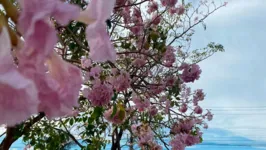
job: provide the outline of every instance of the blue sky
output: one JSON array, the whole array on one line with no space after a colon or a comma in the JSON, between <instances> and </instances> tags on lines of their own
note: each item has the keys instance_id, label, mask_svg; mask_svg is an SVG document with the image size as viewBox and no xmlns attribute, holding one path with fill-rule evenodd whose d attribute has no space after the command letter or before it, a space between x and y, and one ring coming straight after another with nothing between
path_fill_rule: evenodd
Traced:
<instances>
[{"instance_id":1,"label":"blue sky","mask_svg":"<svg viewBox=\"0 0 266 150\"><path fill-rule=\"evenodd\" d=\"M222 44L227 52L216 54L210 58L200 63L200 65L203 71L200 80L193 85L193 88L203 88L207 95L205 101L201 104L207 108L212 108L215 115L214 119L210 124L210 128L218 128L226 130L238 135L246 137L255 140L262 140L266 141L266 120L264 119L266 114L266 73L264 69L266 52L265 48L266 40L266 0L229 0L228 5L215 13L206 20L207 28L205 32L201 26L196 28L196 32L192 46L192 48L197 48L206 46L208 43L214 41Z\"/></svg>"}]
</instances>

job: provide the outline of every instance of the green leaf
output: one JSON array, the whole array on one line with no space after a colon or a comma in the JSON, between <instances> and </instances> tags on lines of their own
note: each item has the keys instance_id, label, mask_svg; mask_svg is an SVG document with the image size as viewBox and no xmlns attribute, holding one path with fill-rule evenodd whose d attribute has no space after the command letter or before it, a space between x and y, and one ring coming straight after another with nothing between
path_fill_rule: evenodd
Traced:
<instances>
[{"instance_id":1,"label":"green leaf","mask_svg":"<svg viewBox=\"0 0 266 150\"><path fill-rule=\"evenodd\" d=\"M84 122L88 121L87 120L87 118L85 117L81 120Z\"/></svg>"},{"instance_id":2,"label":"green leaf","mask_svg":"<svg viewBox=\"0 0 266 150\"><path fill-rule=\"evenodd\" d=\"M100 117L102 115L103 109L102 107L95 107L95 108L91 116L91 117L95 118L95 119Z\"/></svg>"},{"instance_id":3,"label":"green leaf","mask_svg":"<svg viewBox=\"0 0 266 150\"><path fill-rule=\"evenodd\" d=\"M151 32L150 36L153 41L156 42L158 40L159 36L156 32Z\"/></svg>"},{"instance_id":4,"label":"green leaf","mask_svg":"<svg viewBox=\"0 0 266 150\"><path fill-rule=\"evenodd\" d=\"M114 102L117 98L118 95L115 91L114 94L112 98L112 99Z\"/></svg>"},{"instance_id":5,"label":"green leaf","mask_svg":"<svg viewBox=\"0 0 266 150\"><path fill-rule=\"evenodd\" d=\"M123 120L124 119L126 114L125 115L125 110L121 110L121 108L118 113L118 116L120 120Z\"/></svg>"},{"instance_id":6,"label":"green leaf","mask_svg":"<svg viewBox=\"0 0 266 150\"><path fill-rule=\"evenodd\" d=\"M201 136L200 138L200 143L204 142L203 141L203 138Z\"/></svg>"},{"instance_id":7,"label":"green leaf","mask_svg":"<svg viewBox=\"0 0 266 150\"><path fill-rule=\"evenodd\" d=\"M114 102L113 109L113 111L111 115L111 118L113 118L117 111L117 106Z\"/></svg>"},{"instance_id":8,"label":"green leaf","mask_svg":"<svg viewBox=\"0 0 266 150\"><path fill-rule=\"evenodd\" d=\"M72 125L74 124L74 120L75 119L71 118L69 124Z\"/></svg>"}]
</instances>

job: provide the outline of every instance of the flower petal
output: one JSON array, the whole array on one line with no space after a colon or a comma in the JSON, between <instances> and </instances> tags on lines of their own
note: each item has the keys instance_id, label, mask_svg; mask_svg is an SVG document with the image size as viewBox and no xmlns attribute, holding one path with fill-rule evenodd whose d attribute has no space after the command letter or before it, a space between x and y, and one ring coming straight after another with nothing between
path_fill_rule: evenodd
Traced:
<instances>
[{"instance_id":1,"label":"flower petal","mask_svg":"<svg viewBox=\"0 0 266 150\"><path fill-rule=\"evenodd\" d=\"M90 47L90 56L93 61L100 62L104 62L108 60L113 62L114 61L116 60L116 53L107 33L106 34L106 29L104 24L100 23L94 23L90 25L89 25L86 30L87 39Z\"/></svg>"},{"instance_id":2,"label":"flower petal","mask_svg":"<svg viewBox=\"0 0 266 150\"><path fill-rule=\"evenodd\" d=\"M14 65L12 56L11 55L11 46L9 37L7 29L3 27L0 37L0 43L1 47L0 56L1 61L0 66L0 92L1 90L0 97L0 124L14 125L26 119L31 115L38 112L37 107L39 103L37 94L37 90L34 82L26 78L20 73L15 65Z\"/></svg>"}]
</instances>

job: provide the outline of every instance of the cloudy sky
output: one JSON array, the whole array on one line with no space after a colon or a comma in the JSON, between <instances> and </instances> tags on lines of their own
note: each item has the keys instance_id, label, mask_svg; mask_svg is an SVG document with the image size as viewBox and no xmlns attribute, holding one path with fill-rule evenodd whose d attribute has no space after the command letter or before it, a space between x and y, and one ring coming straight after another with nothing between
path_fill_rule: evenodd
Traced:
<instances>
[{"instance_id":1,"label":"cloudy sky","mask_svg":"<svg viewBox=\"0 0 266 150\"><path fill-rule=\"evenodd\" d=\"M201 104L207 108L212 108L215 115L214 119L210 124L210 128L219 128L227 130L237 135L240 135L255 140L262 140L266 141L266 121L265 117L266 113L266 71L264 70L266 62L266 50L265 46L266 42L266 0L228 0L228 5L210 16L206 21L207 27L206 31L203 30L202 26L197 27L192 48L198 48L206 46L210 42L216 42L222 44L227 52L216 54L210 58L200 63L202 70L201 79L194 84L193 88L203 88L207 95L206 100ZM222 137L226 138L227 136Z\"/></svg>"}]
</instances>

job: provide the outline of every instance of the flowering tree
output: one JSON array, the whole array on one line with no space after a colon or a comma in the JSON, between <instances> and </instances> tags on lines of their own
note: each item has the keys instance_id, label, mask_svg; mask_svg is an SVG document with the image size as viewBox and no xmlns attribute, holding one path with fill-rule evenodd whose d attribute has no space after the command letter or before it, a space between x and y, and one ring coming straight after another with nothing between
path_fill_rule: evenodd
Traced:
<instances>
[{"instance_id":1,"label":"flowering tree","mask_svg":"<svg viewBox=\"0 0 266 150\"><path fill-rule=\"evenodd\" d=\"M182 150L186 147L203 142L201 128L208 128L206 120L213 120L210 110L204 111L198 103L206 97L202 89L191 90L187 84L199 79L201 70L197 63L209 57L218 51L223 51L223 45L212 43L201 49L191 50L190 46L194 32L193 27L200 24L206 29L204 21L208 16L227 4L225 3L218 6L213 2L203 1L194 5L185 1L169 0L93 0L87 2L83 0L20 0L16 1L0 0L4 8L0 16L0 44L1 48L0 53L1 62L0 67L0 124L5 124L6 128L5 137L0 146L1 149L7 149L20 137L36 149L62 149L74 143L83 149L102 149L110 142L112 150L127 146L131 149L136 148L158 150L163 148L178 150Z\"/></svg>"}]
</instances>

